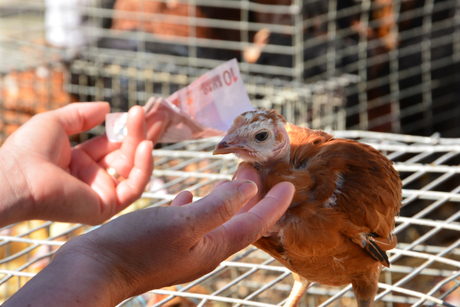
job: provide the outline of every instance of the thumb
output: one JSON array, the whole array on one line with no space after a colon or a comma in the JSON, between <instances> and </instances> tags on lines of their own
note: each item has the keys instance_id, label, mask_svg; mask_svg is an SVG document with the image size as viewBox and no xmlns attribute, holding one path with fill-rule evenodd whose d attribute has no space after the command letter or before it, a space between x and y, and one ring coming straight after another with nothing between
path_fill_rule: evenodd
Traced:
<instances>
[{"instance_id":1,"label":"thumb","mask_svg":"<svg viewBox=\"0 0 460 307\"><path fill-rule=\"evenodd\" d=\"M110 105L106 102L97 102L91 103L72 103L64 107L48 112L47 115L51 117L60 124L68 135L70 135L86 131L96 126L104 121L106 115L110 110Z\"/></svg>"},{"instance_id":2,"label":"thumb","mask_svg":"<svg viewBox=\"0 0 460 307\"><path fill-rule=\"evenodd\" d=\"M247 212L238 215L219 227L207 234L210 240L204 240L210 244L215 244L220 245L210 250L218 250L222 252L224 258L238 251L259 239L266 231L278 221L288 208L291 202L295 192L295 188L293 184L289 182L281 182L274 186L266 195L266 196Z\"/></svg>"},{"instance_id":3,"label":"thumb","mask_svg":"<svg viewBox=\"0 0 460 307\"><path fill-rule=\"evenodd\" d=\"M197 230L196 235L197 241L208 232L222 225L235 215L246 203L250 199L257 193L257 187L252 181L244 180L235 180L224 184L213 190L210 194L199 200L183 207L188 210L187 214L190 218L191 221L195 221L197 225L191 225Z\"/></svg>"}]
</instances>

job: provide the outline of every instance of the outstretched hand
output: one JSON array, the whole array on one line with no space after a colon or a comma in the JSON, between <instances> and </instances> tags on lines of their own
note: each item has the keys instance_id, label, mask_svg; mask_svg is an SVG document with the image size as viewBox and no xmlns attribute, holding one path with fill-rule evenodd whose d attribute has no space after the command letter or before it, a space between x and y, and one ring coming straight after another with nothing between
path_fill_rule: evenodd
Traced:
<instances>
[{"instance_id":1,"label":"outstretched hand","mask_svg":"<svg viewBox=\"0 0 460 307\"><path fill-rule=\"evenodd\" d=\"M128 135L122 143L110 143L105 134L71 148L68 136L88 130L103 122L110 109L109 103L75 103L56 110L36 115L9 137L0 149L0 181L6 183L3 191L6 198L0 209L0 227L16 222L31 219L42 219L67 222L77 222L89 224L98 224L106 220L129 205L141 195L151 175L153 168L153 160L152 156L153 142L146 140L146 126L143 109L138 106L131 108L128 115ZM160 113L153 117L149 133L154 141L161 135L166 119L164 115ZM105 171L107 167L112 167L127 180L117 181Z\"/></svg>"},{"instance_id":2,"label":"outstretched hand","mask_svg":"<svg viewBox=\"0 0 460 307\"><path fill-rule=\"evenodd\" d=\"M260 238L282 215L288 207L294 194L294 188L291 183L283 182L272 188L262 200L256 186L262 187L256 169L246 168L238 173L238 179L219 186L207 196L193 203L190 192L181 192L169 207L158 207L136 211L119 217L86 234L73 238L59 249L51 263L12 297L4 306L23 306L32 301L37 306L47 306L48 302L61 306L114 306L129 297L157 288L191 281L215 269L221 261Z\"/></svg>"}]
</instances>

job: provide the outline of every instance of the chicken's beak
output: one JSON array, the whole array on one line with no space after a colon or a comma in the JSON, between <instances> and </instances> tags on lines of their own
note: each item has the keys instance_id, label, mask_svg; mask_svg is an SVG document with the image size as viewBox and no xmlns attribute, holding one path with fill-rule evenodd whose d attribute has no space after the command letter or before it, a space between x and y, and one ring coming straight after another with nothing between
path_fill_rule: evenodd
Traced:
<instances>
[{"instance_id":1,"label":"chicken's beak","mask_svg":"<svg viewBox=\"0 0 460 307\"><path fill-rule=\"evenodd\" d=\"M224 137L224 139L219 143L218 143L214 151L213 150L213 155L215 155L233 153L235 148L227 143L227 142Z\"/></svg>"},{"instance_id":2,"label":"chicken's beak","mask_svg":"<svg viewBox=\"0 0 460 307\"><path fill-rule=\"evenodd\" d=\"M237 155L241 155L245 156L252 152L252 149L248 147L246 143L246 139L237 135L231 134L227 134L217 145L214 151L213 150L213 155L226 154L232 153Z\"/></svg>"},{"instance_id":3,"label":"chicken's beak","mask_svg":"<svg viewBox=\"0 0 460 307\"><path fill-rule=\"evenodd\" d=\"M246 150L245 145L245 141L237 137L235 138L228 134L217 144L217 145L214 151L213 150L213 155L226 154L232 153L236 154L242 150Z\"/></svg>"}]
</instances>

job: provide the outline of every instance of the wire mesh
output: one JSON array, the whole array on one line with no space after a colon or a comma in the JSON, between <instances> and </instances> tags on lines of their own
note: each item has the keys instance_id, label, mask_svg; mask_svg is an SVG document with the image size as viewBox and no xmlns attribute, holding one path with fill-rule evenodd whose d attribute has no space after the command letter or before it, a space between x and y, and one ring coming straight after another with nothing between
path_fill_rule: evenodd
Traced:
<instances>
[{"instance_id":1,"label":"wire mesh","mask_svg":"<svg viewBox=\"0 0 460 307\"><path fill-rule=\"evenodd\" d=\"M438 131L444 136L460 136L460 105L457 101L459 90L460 29L459 0L362 1L268 0L166 0L162 1L118 0L24 0L18 1L0 0L0 141L36 113L75 101L108 100L115 111L124 110L135 104L143 104L152 95L166 96L191 82L207 70L233 57L239 59L247 90L255 106L277 108L290 122L308 125L313 128L357 129L428 135ZM459 243L460 140L426 137L356 131L336 131L335 136L359 139L373 145L394 161L404 183L404 205L397 223L398 248L390 252L392 267L381 274L377 306L460 305ZM157 290L124 302L121 306L174 305L221 306L225 305L280 306L290 291L292 280L289 272L261 251L249 248L227 260L215 271L196 281L178 288ZM179 191L189 188L197 198L206 195L217 181L230 178L237 165L235 158L210 155L217 139L173 144L155 152L156 170L148 192L126 211L168 204ZM57 248L70 238L92 229L84 225L31 221L8 226L0 230L0 300L6 299L48 263ZM350 287L332 288L317 284L310 286L301 306L350 306L355 304Z\"/></svg>"},{"instance_id":2,"label":"wire mesh","mask_svg":"<svg viewBox=\"0 0 460 307\"><path fill-rule=\"evenodd\" d=\"M396 223L397 248L389 252L391 267L381 272L376 306L458 306L460 301L460 235L459 211L460 195L460 139L447 139L437 136L427 137L359 131L335 131L333 136L356 139L374 146L392 160L403 182L403 206ZM293 280L289 271L262 251L249 247L226 260L213 272L188 284L173 288L159 289L125 301L119 306L258 306L263 307L280 306L288 296ZM212 151L219 138L173 144L153 152L155 163L154 178L141 199L129 207L124 213L146 207L168 205L177 193L185 189L190 190L197 199L209 193L216 182L225 179L230 179L239 162L232 156L213 156ZM31 221L5 227L0 230L0 249L2 256L0 262L0 299L6 299L42 268L46 265L57 248L70 238L92 229L84 225ZM301 306L356 306L350 286L329 287L314 283L301 301Z\"/></svg>"},{"instance_id":3,"label":"wire mesh","mask_svg":"<svg viewBox=\"0 0 460 307\"><path fill-rule=\"evenodd\" d=\"M347 0L192 0L74 0L68 1L40 0L2 1L0 5L0 73L6 78L0 87L5 92L20 92L29 87L28 97L18 96L17 104L46 101L49 109L60 103L104 99L112 103L115 109L125 109L134 104L143 104L151 94L165 96L194 79L201 69L208 70L231 58L237 58L247 83L253 90L251 98L276 105L290 99L302 106L311 102L303 96L305 84L349 74L358 76L357 86L347 87L340 112L332 113L339 123L327 121L313 128L354 129L425 135L439 132L448 137L460 137L460 106L457 102L459 91L460 21L458 0L365 0L361 1ZM36 109L6 114L7 108L2 117L12 123L11 130L28 118ZM329 103L322 113L312 112L310 117L328 116L331 107L337 109L335 100L318 99ZM296 94L281 97L276 94L286 87ZM58 97L46 88L60 89L62 95ZM8 94L4 93L2 105L8 102ZM30 85L20 86L16 80ZM291 112L293 118L300 112Z\"/></svg>"}]
</instances>

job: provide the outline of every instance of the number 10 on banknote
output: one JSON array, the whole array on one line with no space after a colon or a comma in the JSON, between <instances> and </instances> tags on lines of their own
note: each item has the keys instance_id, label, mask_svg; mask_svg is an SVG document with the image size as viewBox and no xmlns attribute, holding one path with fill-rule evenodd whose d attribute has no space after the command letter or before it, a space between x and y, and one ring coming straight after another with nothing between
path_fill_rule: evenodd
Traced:
<instances>
[{"instance_id":1,"label":"number 10 on banknote","mask_svg":"<svg viewBox=\"0 0 460 307\"><path fill-rule=\"evenodd\" d=\"M169 113L170 120L159 142L177 142L189 139L195 139L225 134L236 116L246 111L254 110L245 89L236 59L232 59L206 73L184 88L174 93L166 99L157 97L151 97L144 107L146 112L146 118L160 110ZM121 121L124 117L119 113L111 113L106 116L106 130L110 141L121 141L126 132ZM115 127L118 131L109 131Z\"/></svg>"}]
</instances>

